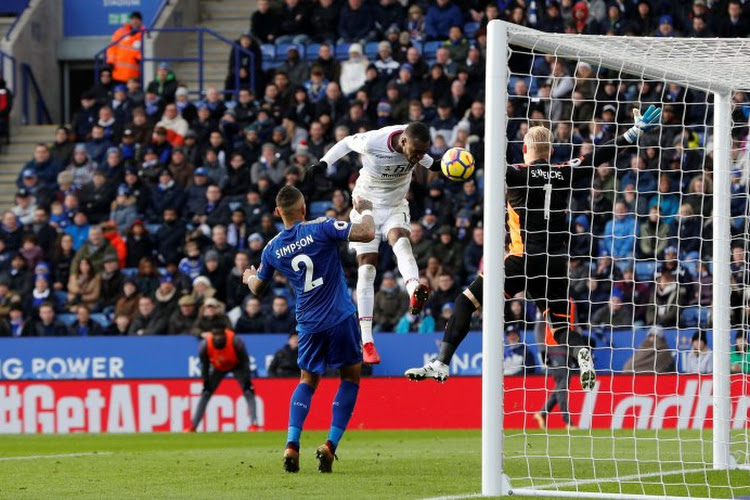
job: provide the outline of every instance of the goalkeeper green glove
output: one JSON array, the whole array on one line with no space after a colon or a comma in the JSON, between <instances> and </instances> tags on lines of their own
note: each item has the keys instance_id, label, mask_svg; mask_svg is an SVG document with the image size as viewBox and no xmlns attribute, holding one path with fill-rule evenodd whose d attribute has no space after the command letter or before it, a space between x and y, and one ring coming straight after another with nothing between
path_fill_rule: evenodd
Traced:
<instances>
[{"instance_id":1,"label":"goalkeeper green glove","mask_svg":"<svg viewBox=\"0 0 750 500\"><path fill-rule=\"evenodd\" d=\"M630 143L634 143L646 132L650 130L660 123L662 109L651 104L644 114L642 116L639 109L634 109L633 112L635 120L635 124L623 134L626 140Z\"/></svg>"}]
</instances>

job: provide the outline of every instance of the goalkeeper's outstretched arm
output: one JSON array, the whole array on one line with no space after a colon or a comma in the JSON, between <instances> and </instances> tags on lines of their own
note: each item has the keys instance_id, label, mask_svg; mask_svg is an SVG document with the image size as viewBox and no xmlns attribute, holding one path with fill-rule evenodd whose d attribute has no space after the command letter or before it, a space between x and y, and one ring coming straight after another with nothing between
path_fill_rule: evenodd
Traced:
<instances>
[{"instance_id":1,"label":"goalkeeper's outstretched arm","mask_svg":"<svg viewBox=\"0 0 750 500\"><path fill-rule=\"evenodd\" d=\"M634 109L635 124L622 135L615 139L606 143L597 146L594 151L583 156L579 159L572 162L572 167L595 167L607 162L612 161L620 148L637 145L638 139L646 132L659 125L661 116L661 108L651 105L642 116L639 109Z\"/></svg>"}]
</instances>

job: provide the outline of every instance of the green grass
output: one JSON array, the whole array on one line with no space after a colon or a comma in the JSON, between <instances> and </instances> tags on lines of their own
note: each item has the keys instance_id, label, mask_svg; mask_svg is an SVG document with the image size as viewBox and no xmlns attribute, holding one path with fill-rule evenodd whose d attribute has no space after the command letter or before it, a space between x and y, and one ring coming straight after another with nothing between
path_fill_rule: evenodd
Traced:
<instances>
[{"instance_id":1,"label":"green grass","mask_svg":"<svg viewBox=\"0 0 750 500\"><path fill-rule=\"evenodd\" d=\"M276 432L261 433L28 436L0 436L0 457L99 452L95 455L27 460L0 460L0 498L265 498L361 498L408 499L476 493L480 490L480 434L474 431L349 431L339 450L341 460L334 463L334 475L322 475L317 472L313 449L326 438L322 432L304 434L300 474L292 475L281 472L281 450L285 436ZM660 431L657 441L653 432L639 432L634 440L632 431L585 433L581 431L571 434L507 434L507 469L514 487L530 487L529 477L536 477L535 487L550 482L551 473L559 481L605 478L658 471L696 468L710 461L710 435L693 431ZM582 491L688 495L685 483L691 483L689 495L722 498L750 494L749 471L710 472L652 477L640 482L602 482L577 486Z\"/></svg>"}]
</instances>

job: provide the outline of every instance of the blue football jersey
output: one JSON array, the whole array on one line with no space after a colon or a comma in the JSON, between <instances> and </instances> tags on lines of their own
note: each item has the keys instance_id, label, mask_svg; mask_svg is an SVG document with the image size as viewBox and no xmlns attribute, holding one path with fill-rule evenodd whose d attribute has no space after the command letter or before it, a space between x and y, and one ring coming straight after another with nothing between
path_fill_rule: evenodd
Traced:
<instances>
[{"instance_id":1,"label":"blue football jersey","mask_svg":"<svg viewBox=\"0 0 750 500\"><path fill-rule=\"evenodd\" d=\"M321 218L313 221L299 223L289 229L285 229L268 243L263 251L258 276L262 281L272 281L274 271L278 271L287 278L292 285L296 295L296 315L299 333L314 333L334 327L356 312L348 291L340 259L338 242L348 240L351 227L351 223L330 218Z\"/></svg>"}]
</instances>

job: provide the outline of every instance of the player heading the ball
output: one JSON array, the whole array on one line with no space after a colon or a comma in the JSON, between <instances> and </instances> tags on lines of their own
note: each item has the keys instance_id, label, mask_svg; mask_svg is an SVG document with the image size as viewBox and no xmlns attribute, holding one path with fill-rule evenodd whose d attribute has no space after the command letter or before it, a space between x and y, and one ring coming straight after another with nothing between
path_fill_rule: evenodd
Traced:
<instances>
[{"instance_id":1,"label":"player heading the ball","mask_svg":"<svg viewBox=\"0 0 750 500\"><path fill-rule=\"evenodd\" d=\"M285 276L291 284L297 297L296 310L297 328L299 333L298 364L301 370L301 379L291 398L287 443L284 455L284 469L288 472L297 472L299 468L300 437L313 395L327 367L339 369L341 382L333 403L331 425L327 441L316 450L320 472L331 472L336 450L354 409L358 393L362 362L361 339L354 308L348 290L339 254L338 243L342 241L367 243L375 238L375 226L371 202L359 197L354 198L354 205L360 215L361 223L352 223L326 218L305 222L306 208L302 193L294 187L284 186L277 195L275 212L283 221L284 229L263 248L259 270L252 267L243 273L243 281L257 297L262 295L271 283L275 271Z\"/></svg>"},{"instance_id":2,"label":"player heading the ball","mask_svg":"<svg viewBox=\"0 0 750 500\"><path fill-rule=\"evenodd\" d=\"M406 199L412 176L412 169L418 164L437 172L440 168L427 153L430 146L430 134L427 126L418 121L407 125L388 126L377 130L347 136L332 147L318 163L312 165L309 170L313 175L324 173L339 159L353 151L362 155L362 167L352 193L353 197L364 196L372 200L375 226L375 238L368 243L357 242L350 245L357 252L358 269L357 292L357 307L364 346L364 362L372 364L380 363L380 357L375 347L372 332L376 270L380 242L385 238L392 247L410 299L410 312L415 315L421 313L430 295L427 287L419 283L419 270L410 245L410 210ZM363 219L356 207L350 213L350 222L357 223Z\"/></svg>"},{"instance_id":3,"label":"player heading the ball","mask_svg":"<svg viewBox=\"0 0 750 500\"><path fill-rule=\"evenodd\" d=\"M660 123L661 109L651 105L642 117L639 110L634 109L635 125L615 140L596 146L594 152L561 164L550 164L553 136L548 128L540 126L531 127L525 135L523 144L524 164L508 166L506 175L507 201L506 227L511 240L505 252L505 295L509 298L523 291L532 298L548 323L555 343L568 347L568 355L578 359L581 384L584 389L593 389L596 376L590 351L583 336L572 328L568 290L568 211L572 185L591 183L596 166L614 160L619 148L634 146L642 134ZM411 380L434 379L443 382L449 377L449 365L455 351L468 333L472 314L482 306L483 278L481 273L456 300L453 315L447 324L438 357L424 366L407 370L404 375Z\"/></svg>"}]
</instances>

